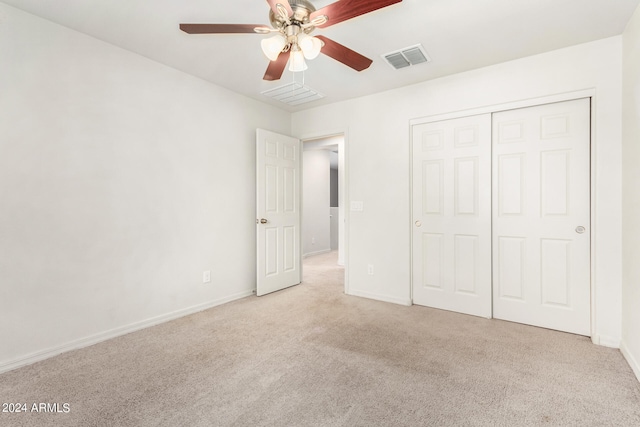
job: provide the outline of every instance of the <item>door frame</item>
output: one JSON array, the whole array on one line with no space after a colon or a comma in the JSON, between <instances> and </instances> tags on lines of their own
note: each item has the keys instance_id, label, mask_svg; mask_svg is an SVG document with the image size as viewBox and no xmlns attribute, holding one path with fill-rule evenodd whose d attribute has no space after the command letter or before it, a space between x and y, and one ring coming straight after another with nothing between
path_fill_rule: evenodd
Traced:
<instances>
[{"instance_id":1,"label":"door frame","mask_svg":"<svg viewBox=\"0 0 640 427\"><path fill-rule=\"evenodd\" d=\"M409 150L410 156L409 161L410 181L409 195L413 195L413 160L413 140L411 129L416 125L458 118L475 115L505 111L585 98L590 98L591 102L590 109L591 118L590 125L590 145L589 149L590 161L590 228L591 232L590 239L590 309L590 334L592 341L596 344L601 344L596 333L596 325L597 311L595 281L596 273L595 269L597 252L596 247L596 200L597 196L596 189L596 160L595 156L596 134L595 124L596 102L596 92L594 88L571 92L503 103L456 111L412 119L409 122ZM412 220L407 223L411 238L410 255L410 271L413 271L413 235ZM410 298L413 305L413 275L410 274ZM413 199L409 197L410 208L409 212L413 212Z\"/></svg>"},{"instance_id":2,"label":"door frame","mask_svg":"<svg viewBox=\"0 0 640 427\"><path fill-rule=\"evenodd\" d=\"M310 142L314 140L329 138L339 136L343 136L343 142L342 147L339 147L339 157L342 157L344 169L341 173L342 183L341 187L343 191L340 199L343 204L344 216L344 240L343 244L344 272L344 293L349 295L349 222L349 209L347 208L349 197L349 177L348 170L349 156L348 129L329 129L329 130L305 134L297 138L301 141L302 148L305 142ZM302 205L304 196L301 184L300 193L301 207ZM301 166L301 174L304 174L304 163ZM304 224L304 217L301 212L301 224ZM304 275L304 267L302 264L301 269L301 274ZM300 258L302 261L302 247L300 247Z\"/></svg>"}]
</instances>

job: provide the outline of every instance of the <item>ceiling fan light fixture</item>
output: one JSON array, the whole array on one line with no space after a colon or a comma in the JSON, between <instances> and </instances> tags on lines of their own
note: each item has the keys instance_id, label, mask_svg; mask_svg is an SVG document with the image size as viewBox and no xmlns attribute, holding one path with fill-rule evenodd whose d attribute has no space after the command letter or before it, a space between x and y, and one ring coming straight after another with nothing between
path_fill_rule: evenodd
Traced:
<instances>
[{"instance_id":1,"label":"ceiling fan light fixture","mask_svg":"<svg viewBox=\"0 0 640 427\"><path fill-rule=\"evenodd\" d=\"M322 46L322 42L315 37L310 36L305 33L300 33L297 39L298 45L302 51L305 58L309 60L315 59L320 53Z\"/></svg>"},{"instance_id":2,"label":"ceiling fan light fixture","mask_svg":"<svg viewBox=\"0 0 640 427\"><path fill-rule=\"evenodd\" d=\"M293 72L298 72L306 70L308 68L304 59L304 55L302 51L298 48L296 49L292 49L290 57L289 70Z\"/></svg>"},{"instance_id":3,"label":"ceiling fan light fixture","mask_svg":"<svg viewBox=\"0 0 640 427\"><path fill-rule=\"evenodd\" d=\"M261 41L261 49L270 62L262 80L271 81L280 80L289 62L289 70L296 72L308 69L305 60L312 60L321 53L340 62L356 71L362 71L371 65L372 60L322 35L314 37L308 36L316 27L324 28L402 2L402 0L377 0L373 1L351 0L336 1L328 0L329 4L317 9L312 0L265 0L269 6L269 19L271 27L258 24L218 24L180 23L179 29L189 34L236 34L247 33L268 34L273 32L277 34Z\"/></svg>"},{"instance_id":4,"label":"ceiling fan light fixture","mask_svg":"<svg viewBox=\"0 0 640 427\"><path fill-rule=\"evenodd\" d=\"M267 57L270 61L275 61L286 45L287 41L283 34L279 33L271 37L266 38L261 41L261 45L263 52Z\"/></svg>"}]
</instances>

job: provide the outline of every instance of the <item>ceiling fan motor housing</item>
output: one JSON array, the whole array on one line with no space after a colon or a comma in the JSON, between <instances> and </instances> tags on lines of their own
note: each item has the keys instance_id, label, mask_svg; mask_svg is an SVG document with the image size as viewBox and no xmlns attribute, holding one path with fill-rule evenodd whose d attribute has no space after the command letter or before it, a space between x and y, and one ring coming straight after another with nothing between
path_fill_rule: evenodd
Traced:
<instances>
[{"instance_id":1,"label":"ceiling fan motor housing","mask_svg":"<svg viewBox=\"0 0 640 427\"><path fill-rule=\"evenodd\" d=\"M269 18L272 26L286 34L285 28L289 25L295 25L297 26L306 33L310 33L316 27L312 26L309 26L305 28L302 27L303 24L309 24L309 15L317 9L307 0L289 0L289 3L293 11L293 15L289 17L290 24L286 22L285 18L276 14L271 10L269 13Z\"/></svg>"}]
</instances>

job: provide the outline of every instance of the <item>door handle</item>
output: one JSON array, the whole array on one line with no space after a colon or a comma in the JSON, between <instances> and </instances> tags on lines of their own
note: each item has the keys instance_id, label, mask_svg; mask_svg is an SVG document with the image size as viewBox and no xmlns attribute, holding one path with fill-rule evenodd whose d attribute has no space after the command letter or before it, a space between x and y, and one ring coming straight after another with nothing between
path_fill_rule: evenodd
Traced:
<instances>
[{"instance_id":1,"label":"door handle","mask_svg":"<svg viewBox=\"0 0 640 427\"><path fill-rule=\"evenodd\" d=\"M418 221L415 221L415 226L417 227L421 227L422 223L420 220L416 220Z\"/></svg>"},{"instance_id":2,"label":"door handle","mask_svg":"<svg viewBox=\"0 0 640 427\"><path fill-rule=\"evenodd\" d=\"M575 230L577 234L582 234L586 231L585 227L581 226L577 226Z\"/></svg>"},{"instance_id":3,"label":"door handle","mask_svg":"<svg viewBox=\"0 0 640 427\"><path fill-rule=\"evenodd\" d=\"M268 222L267 219L261 218L260 220L256 220L256 223L265 224Z\"/></svg>"}]
</instances>

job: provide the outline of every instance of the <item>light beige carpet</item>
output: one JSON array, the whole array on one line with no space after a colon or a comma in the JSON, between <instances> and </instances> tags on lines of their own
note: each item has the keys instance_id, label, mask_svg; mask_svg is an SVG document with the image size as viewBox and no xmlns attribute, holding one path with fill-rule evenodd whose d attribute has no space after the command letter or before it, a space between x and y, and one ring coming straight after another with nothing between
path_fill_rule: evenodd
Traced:
<instances>
[{"instance_id":1,"label":"light beige carpet","mask_svg":"<svg viewBox=\"0 0 640 427\"><path fill-rule=\"evenodd\" d=\"M640 385L618 350L595 346L588 338L500 321L484 319L416 306L406 307L343 295L342 270L335 265L335 253L306 259L304 284L271 295L244 299L0 375L0 401L5 402L69 403L70 413L0 413L0 426L485 426L640 426Z\"/></svg>"}]
</instances>

